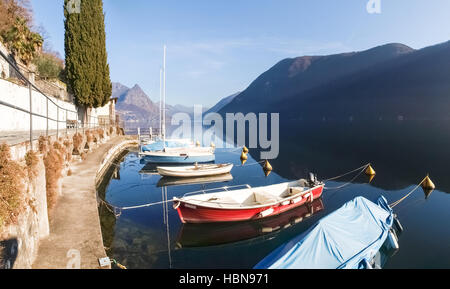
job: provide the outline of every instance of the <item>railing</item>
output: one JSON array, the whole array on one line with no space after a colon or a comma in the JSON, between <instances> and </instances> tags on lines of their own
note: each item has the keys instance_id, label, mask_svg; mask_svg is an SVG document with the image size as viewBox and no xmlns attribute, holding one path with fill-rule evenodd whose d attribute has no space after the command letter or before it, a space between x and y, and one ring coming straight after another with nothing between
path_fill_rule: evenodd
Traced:
<instances>
[{"instance_id":1,"label":"railing","mask_svg":"<svg viewBox=\"0 0 450 289\"><path fill-rule=\"evenodd\" d=\"M9 65L15 72L15 73L29 90L29 109L23 108L13 104L0 100L0 105L29 114L29 138L31 149L33 149L33 141L37 139L39 136L44 134L43 130L37 130L33 128L33 118L41 118L46 120L45 136L56 135L58 139L61 132L65 132L66 136L71 129L77 132L80 130L91 129L99 127L99 121L98 117L92 116L88 116L88 121L83 123L80 122L79 117L79 112L74 110L68 109L60 106L25 77L15 63L0 50L0 55ZM33 90L46 98L46 114L41 114L33 111ZM50 104L56 108L56 118L49 115L49 108ZM50 122L56 123L56 129L51 129Z\"/></svg>"}]
</instances>

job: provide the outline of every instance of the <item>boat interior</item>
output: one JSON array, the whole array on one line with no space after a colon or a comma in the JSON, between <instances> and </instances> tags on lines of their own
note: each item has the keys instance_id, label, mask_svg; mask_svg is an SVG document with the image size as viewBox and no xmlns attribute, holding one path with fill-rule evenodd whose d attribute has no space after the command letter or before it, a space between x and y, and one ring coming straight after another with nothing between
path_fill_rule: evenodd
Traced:
<instances>
[{"instance_id":1,"label":"boat interior","mask_svg":"<svg viewBox=\"0 0 450 289\"><path fill-rule=\"evenodd\" d=\"M191 166L171 167L158 167L159 169L175 171L179 171L181 172L186 171L190 171L209 170L214 170L232 166L232 164L198 164Z\"/></svg>"},{"instance_id":2,"label":"boat interior","mask_svg":"<svg viewBox=\"0 0 450 289\"><path fill-rule=\"evenodd\" d=\"M267 206L296 198L307 194L310 188L308 181L302 179L298 181L273 185L271 186L255 188L251 188L207 194L190 196L182 199L184 201L194 205L217 208L254 208Z\"/></svg>"}]
</instances>

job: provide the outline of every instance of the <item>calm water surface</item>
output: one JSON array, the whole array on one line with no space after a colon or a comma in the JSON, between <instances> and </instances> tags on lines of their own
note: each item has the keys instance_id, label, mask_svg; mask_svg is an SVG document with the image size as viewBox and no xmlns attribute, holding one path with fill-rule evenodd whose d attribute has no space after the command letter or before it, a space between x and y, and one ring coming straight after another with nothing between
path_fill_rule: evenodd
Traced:
<instances>
[{"instance_id":1,"label":"calm water surface","mask_svg":"<svg viewBox=\"0 0 450 289\"><path fill-rule=\"evenodd\" d=\"M315 153L313 144L303 144L309 153L303 155L291 150L295 146L298 150L298 136L286 142L278 160L273 162L274 172L266 178L260 165L255 165L259 156L258 152L251 152L251 156L245 166L240 165L240 152L224 149L218 149L216 155L216 163L230 162L236 165L232 172L233 179L225 182L172 186L174 185L161 183L161 176L145 173L150 168L141 162L136 152L130 152L117 161L121 165L111 171L111 176L106 179L99 191L100 196L113 206L124 207L162 201L166 189L168 198L181 197L186 193L203 189L248 184L254 187L278 183L305 177L308 170L312 170L324 179L344 173L365 164L365 160L375 160L374 165L379 175L369 184L367 177L363 175L352 184L342 189L325 191L322 200L318 200L311 206L299 208L289 213L261 222L214 225L183 225L180 221L177 213L169 204L167 216L162 205L147 208L125 211L117 218L104 206L100 206L103 236L108 255L130 268L178 268L182 269L219 268L242 269L251 268L272 251L287 241L308 229L323 217L334 211L356 196L363 196L374 201L382 194L391 202L399 199L416 186L424 176L414 170L407 174L409 165L405 163L394 168L382 159L390 157L383 154L379 157L365 158L354 156L358 151L350 150L347 163L342 156L335 160L331 155L324 155L319 147ZM450 268L450 227L446 224L450 216L450 195L437 189L427 200L421 189L395 209L405 230L400 237L400 250L388 258L384 268ZM340 182L331 182L326 185L332 187L339 186L351 179L354 175ZM443 178L433 179L439 185ZM401 177L395 178L396 170ZM414 152L405 151L406 156ZM367 142L364 151L368 149Z\"/></svg>"}]
</instances>

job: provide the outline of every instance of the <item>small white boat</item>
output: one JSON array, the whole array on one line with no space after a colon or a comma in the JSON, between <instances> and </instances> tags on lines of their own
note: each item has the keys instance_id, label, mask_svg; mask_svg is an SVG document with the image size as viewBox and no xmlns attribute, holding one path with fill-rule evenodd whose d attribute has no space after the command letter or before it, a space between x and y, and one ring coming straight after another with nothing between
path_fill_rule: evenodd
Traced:
<instances>
[{"instance_id":1,"label":"small white boat","mask_svg":"<svg viewBox=\"0 0 450 289\"><path fill-rule=\"evenodd\" d=\"M233 164L205 164L201 165L197 164L193 166L166 167L157 167L157 171L161 176L172 177L182 177L186 178L197 177L201 177L218 175L229 174L233 167Z\"/></svg>"}]
</instances>

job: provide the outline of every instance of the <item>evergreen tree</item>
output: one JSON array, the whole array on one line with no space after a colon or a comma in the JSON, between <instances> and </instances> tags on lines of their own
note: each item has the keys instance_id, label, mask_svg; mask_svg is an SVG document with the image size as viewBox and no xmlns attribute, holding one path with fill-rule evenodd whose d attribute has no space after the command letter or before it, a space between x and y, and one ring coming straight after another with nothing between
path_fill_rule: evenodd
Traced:
<instances>
[{"instance_id":1,"label":"evergreen tree","mask_svg":"<svg viewBox=\"0 0 450 289\"><path fill-rule=\"evenodd\" d=\"M78 104L87 108L95 108L103 106L109 102L112 91L112 86L110 78L109 66L107 62L106 41L103 7L103 0L80 0L80 9L79 13L74 13L73 9L67 5L72 5L74 1L65 0L64 4L65 24L65 43L66 65L66 76L69 86L74 94Z\"/></svg>"}]
</instances>

